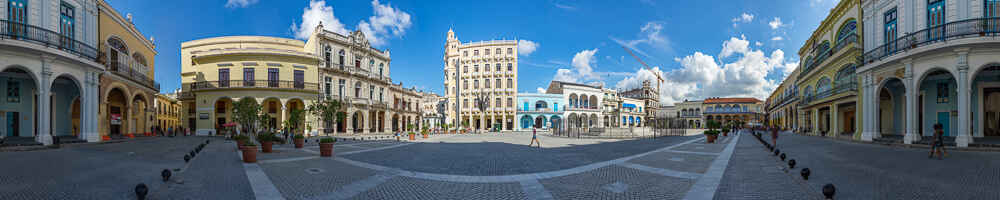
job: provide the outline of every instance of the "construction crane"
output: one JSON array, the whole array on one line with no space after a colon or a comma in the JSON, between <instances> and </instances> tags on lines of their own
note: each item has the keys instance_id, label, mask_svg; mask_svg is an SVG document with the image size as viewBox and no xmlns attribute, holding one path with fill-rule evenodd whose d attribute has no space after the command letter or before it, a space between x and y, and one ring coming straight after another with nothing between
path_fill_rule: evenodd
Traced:
<instances>
[{"instance_id":1,"label":"construction crane","mask_svg":"<svg viewBox=\"0 0 1000 200\"><path fill-rule=\"evenodd\" d=\"M648 70L656 76L658 80L657 85L656 92L658 93L662 90L660 90L661 84L664 80L658 72L653 71L651 67L649 66L644 62L637 56L627 47L623 45L621 45L624 50L628 53L634 58ZM658 94L657 97L656 97L658 100Z\"/></svg>"}]
</instances>

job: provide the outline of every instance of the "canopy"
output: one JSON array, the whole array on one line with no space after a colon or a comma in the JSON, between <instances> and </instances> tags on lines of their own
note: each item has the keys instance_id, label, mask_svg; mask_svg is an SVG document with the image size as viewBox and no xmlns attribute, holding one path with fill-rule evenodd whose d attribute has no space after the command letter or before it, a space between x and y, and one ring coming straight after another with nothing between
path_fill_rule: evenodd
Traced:
<instances>
[{"instance_id":1,"label":"canopy","mask_svg":"<svg viewBox=\"0 0 1000 200\"><path fill-rule=\"evenodd\" d=\"M226 127L230 127L235 126L238 124L235 122L232 122L224 124L221 126Z\"/></svg>"}]
</instances>

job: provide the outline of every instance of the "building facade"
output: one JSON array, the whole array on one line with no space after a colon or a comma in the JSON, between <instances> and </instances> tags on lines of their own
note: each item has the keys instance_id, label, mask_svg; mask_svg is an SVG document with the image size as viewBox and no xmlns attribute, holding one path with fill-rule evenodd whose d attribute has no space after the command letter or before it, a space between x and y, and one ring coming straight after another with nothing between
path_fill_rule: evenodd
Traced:
<instances>
[{"instance_id":1,"label":"building facade","mask_svg":"<svg viewBox=\"0 0 1000 200\"><path fill-rule=\"evenodd\" d=\"M436 94L429 92L421 92L420 107L421 116L422 124L428 128L433 129L441 127L443 121L443 117L442 113L439 113L440 105L441 100L442 102L442 97Z\"/></svg>"},{"instance_id":2,"label":"building facade","mask_svg":"<svg viewBox=\"0 0 1000 200\"><path fill-rule=\"evenodd\" d=\"M0 53L3 61L0 65L0 84L5 90L0 106L0 119L5 125L0 132L0 137L29 138L40 144L51 145L53 137L60 137L61 141L76 140L91 142L123 136L130 133L147 133L153 119L151 106L153 101L152 95L158 93L159 85L153 80L155 48L151 40L145 38L133 25L130 17L123 17L102 0L57 1L41 0L9 0L1 2L7 14L0 16L5 37Z\"/></svg>"},{"instance_id":3,"label":"building facade","mask_svg":"<svg viewBox=\"0 0 1000 200\"><path fill-rule=\"evenodd\" d=\"M525 93L519 93L517 101L517 117L518 119L515 126L515 131L541 130L558 129L562 127L564 118L562 113L566 111L561 106L566 106L565 99L562 94Z\"/></svg>"},{"instance_id":4,"label":"building facade","mask_svg":"<svg viewBox=\"0 0 1000 200\"><path fill-rule=\"evenodd\" d=\"M316 100L319 94L317 65L322 61L316 54L304 50L305 43L298 40L271 37L251 36L228 36L187 41L181 44L181 72L182 92L180 99L186 111L184 126L191 129L198 135L215 135L224 124L234 122L234 103L248 98L262 107L262 111L268 116L265 128L276 129L285 128L284 122L293 110L303 110ZM304 123L287 127L305 132ZM306 115L306 123L312 124L311 115Z\"/></svg>"},{"instance_id":5,"label":"building facade","mask_svg":"<svg viewBox=\"0 0 1000 200\"><path fill-rule=\"evenodd\" d=\"M679 110L679 119L687 122L687 127L692 128L704 128L703 109L703 102L699 100L689 101L691 100L684 100L683 102L679 102L675 104L677 110Z\"/></svg>"},{"instance_id":6,"label":"building facade","mask_svg":"<svg viewBox=\"0 0 1000 200\"><path fill-rule=\"evenodd\" d=\"M654 118L655 118L657 110L660 106L658 88L653 88L650 80L643 80L641 87L636 88L629 90L624 91L619 93L619 95L625 98L629 98L638 100L642 101L643 113L642 117L649 121Z\"/></svg>"},{"instance_id":7,"label":"building facade","mask_svg":"<svg viewBox=\"0 0 1000 200\"><path fill-rule=\"evenodd\" d=\"M490 129L495 126L501 126L501 130L513 130L516 112L514 102L518 92L517 75L518 63L517 40L499 40L463 43L456 37L453 31L449 30L447 34L447 41L445 45L444 66L444 81L445 95L449 103L446 121L459 125L468 125L468 128L483 129ZM485 107L479 109L477 99L484 101Z\"/></svg>"},{"instance_id":8,"label":"building facade","mask_svg":"<svg viewBox=\"0 0 1000 200\"><path fill-rule=\"evenodd\" d=\"M798 113L799 91L795 82L801 69L802 68L797 68L785 78L768 98L765 103L765 111L767 114L768 123L764 125L771 126L776 126L782 129L790 129L794 130L799 127L798 120L799 120Z\"/></svg>"},{"instance_id":9,"label":"building facade","mask_svg":"<svg viewBox=\"0 0 1000 200\"><path fill-rule=\"evenodd\" d=\"M621 107L619 115L621 122L620 128L631 127L643 127L644 123L648 122L653 118L649 114L646 108L645 100L622 97L621 100ZM614 119L617 120L618 118Z\"/></svg>"},{"instance_id":10,"label":"building facade","mask_svg":"<svg viewBox=\"0 0 1000 200\"><path fill-rule=\"evenodd\" d=\"M594 128L603 127L601 119L603 112L601 108L603 98L598 98L604 95L604 91L601 86L597 86L557 81L552 81L548 87L546 93L551 94L561 94L567 103L564 107L564 115L568 120L567 128L580 128L586 130L590 128Z\"/></svg>"},{"instance_id":11,"label":"building facade","mask_svg":"<svg viewBox=\"0 0 1000 200\"><path fill-rule=\"evenodd\" d=\"M859 96L863 109L862 140L869 141L883 137L902 137L906 145L933 134L933 124L942 124L945 136L954 137L958 147L965 147L975 143L976 138L999 137L1000 111L990 105L1000 105L999 93L1000 53L993 50L999 43L994 39L1000 29L995 24L995 17L1000 17L1000 1L951 1L939 0L917 1L881 1L861 0L865 33L863 37L865 41L863 58L864 66L857 70L863 86Z\"/></svg>"},{"instance_id":12,"label":"building facade","mask_svg":"<svg viewBox=\"0 0 1000 200\"><path fill-rule=\"evenodd\" d=\"M739 123L739 125L749 125L751 126L760 125L763 119L763 102L754 98L709 98L702 101L702 108L704 117L703 121L713 120L724 124L735 123Z\"/></svg>"},{"instance_id":13,"label":"building facade","mask_svg":"<svg viewBox=\"0 0 1000 200\"><path fill-rule=\"evenodd\" d=\"M860 119L856 117L857 109L856 102L858 90L858 83L855 73L856 67L860 64L861 48L860 31L857 27L860 16L860 6L859 1L841 1L813 33L811 37L799 51L800 59L804 61L796 81L802 96L798 104L801 116L805 121L803 132L807 134L834 137L840 136L851 138L856 135L857 125Z\"/></svg>"},{"instance_id":14,"label":"building facade","mask_svg":"<svg viewBox=\"0 0 1000 200\"><path fill-rule=\"evenodd\" d=\"M169 127L170 128L179 129L181 120L181 104L176 98L176 93L169 94L156 94L155 96L156 98L154 106L155 111L156 115L156 121L155 126L159 128L163 131L167 131Z\"/></svg>"},{"instance_id":15,"label":"building facade","mask_svg":"<svg viewBox=\"0 0 1000 200\"><path fill-rule=\"evenodd\" d=\"M393 103L388 112L391 117L391 125L387 131L400 132L419 131L422 126L421 120L422 114L420 109L421 107L422 94L414 88L406 88L399 84L394 84L390 86Z\"/></svg>"},{"instance_id":16,"label":"building facade","mask_svg":"<svg viewBox=\"0 0 1000 200\"><path fill-rule=\"evenodd\" d=\"M621 104L622 100L617 91L610 89L602 88L603 97L600 105L601 107L601 123L602 127L620 127L621 123L617 120L613 119L619 119L621 115Z\"/></svg>"}]
</instances>

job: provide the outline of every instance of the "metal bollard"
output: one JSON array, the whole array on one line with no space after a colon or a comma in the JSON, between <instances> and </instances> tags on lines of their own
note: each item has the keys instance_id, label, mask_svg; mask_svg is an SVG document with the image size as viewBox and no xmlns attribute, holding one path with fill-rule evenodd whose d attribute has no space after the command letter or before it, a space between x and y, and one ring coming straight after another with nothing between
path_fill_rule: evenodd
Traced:
<instances>
[{"instance_id":1,"label":"metal bollard","mask_svg":"<svg viewBox=\"0 0 1000 200\"><path fill-rule=\"evenodd\" d=\"M165 169L161 171L161 177L162 177L164 182L167 182L171 176L171 171L167 169Z\"/></svg>"},{"instance_id":2,"label":"metal bollard","mask_svg":"<svg viewBox=\"0 0 1000 200\"><path fill-rule=\"evenodd\" d=\"M836 190L835 186L831 183L827 183L829 184L824 185L822 189L822 192L826 199L831 200L832 200L834 195L835 195Z\"/></svg>"},{"instance_id":3,"label":"metal bollard","mask_svg":"<svg viewBox=\"0 0 1000 200\"><path fill-rule=\"evenodd\" d=\"M803 178L804 180L808 180L809 175L810 177L811 171L809 168L803 168L800 173L800 174Z\"/></svg>"},{"instance_id":4,"label":"metal bollard","mask_svg":"<svg viewBox=\"0 0 1000 200\"><path fill-rule=\"evenodd\" d=\"M145 199L147 194L148 194L148 187L143 183L141 183L137 185L134 190L136 194L137 199L142 200L144 200Z\"/></svg>"}]
</instances>

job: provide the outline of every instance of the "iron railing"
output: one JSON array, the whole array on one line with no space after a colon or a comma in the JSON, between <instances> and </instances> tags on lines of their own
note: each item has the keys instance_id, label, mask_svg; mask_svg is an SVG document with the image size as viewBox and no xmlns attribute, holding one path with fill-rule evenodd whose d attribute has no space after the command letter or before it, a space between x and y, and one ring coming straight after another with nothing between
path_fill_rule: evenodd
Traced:
<instances>
[{"instance_id":1,"label":"iron railing","mask_svg":"<svg viewBox=\"0 0 1000 200\"><path fill-rule=\"evenodd\" d=\"M144 73L136 69L145 66L137 63L130 62L130 59L126 59L124 60L120 60L117 62L108 61L106 70L137 82L143 85L148 87L153 88L157 91L161 90L160 89L160 84L154 80L150 78ZM128 63L132 63L133 67L130 67Z\"/></svg>"},{"instance_id":2,"label":"iron railing","mask_svg":"<svg viewBox=\"0 0 1000 200\"><path fill-rule=\"evenodd\" d=\"M96 61L98 53L97 49L87 44L57 32L31 25L7 20L0 20L0 35L4 39L10 39L26 41L35 43L50 47L57 48L64 51L84 57L92 61Z\"/></svg>"},{"instance_id":3,"label":"iron railing","mask_svg":"<svg viewBox=\"0 0 1000 200\"><path fill-rule=\"evenodd\" d=\"M907 50L939 42L943 42L948 40L975 37L993 37L1000 36L1000 17L988 17L986 18L978 18L962 20L951 22L945 24L924 29L913 33L907 34L892 40L888 41L884 44L869 51L864 54L864 63L871 63Z\"/></svg>"},{"instance_id":4,"label":"iron railing","mask_svg":"<svg viewBox=\"0 0 1000 200\"><path fill-rule=\"evenodd\" d=\"M283 89L293 89L318 91L320 86L316 83L309 83L293 81L264 80L260 81L248 80L231 80L229 81L201 81L192 83L190 87L194 91L201 90L227 88L260 88Z\"/></svg>"},{"instance_id":5,"label":"iron railing","mask_svg":"<svg viewBox=\"0 0 1000 200\"><path fill-rule=\"evenodd\" d=\"M799 73L799 78L806 76L812 70L816 68L821 64L827 59L838 52L839 52L850 44L854 44L858 43L858 36L854 33L848 35L844 40L840 41L831 49L827 51L822 52L804 67L803 71Z\"/></svg>"},{"instance_id":6,"label":"iron railing","mask_svg":"<svg viewBox=\"0 0 1000 200\"><path fill-rule=\"evenodd\" d=\"M850 81L850 82L839 84L832 88L828 90L817 93L814 95L803 97L803 101L801 101L800 105L808 105L816 101L822 100L828 97L832 96L846 92L856 92L858 83L854 81Z\"/></svg>"}]
</instances>

